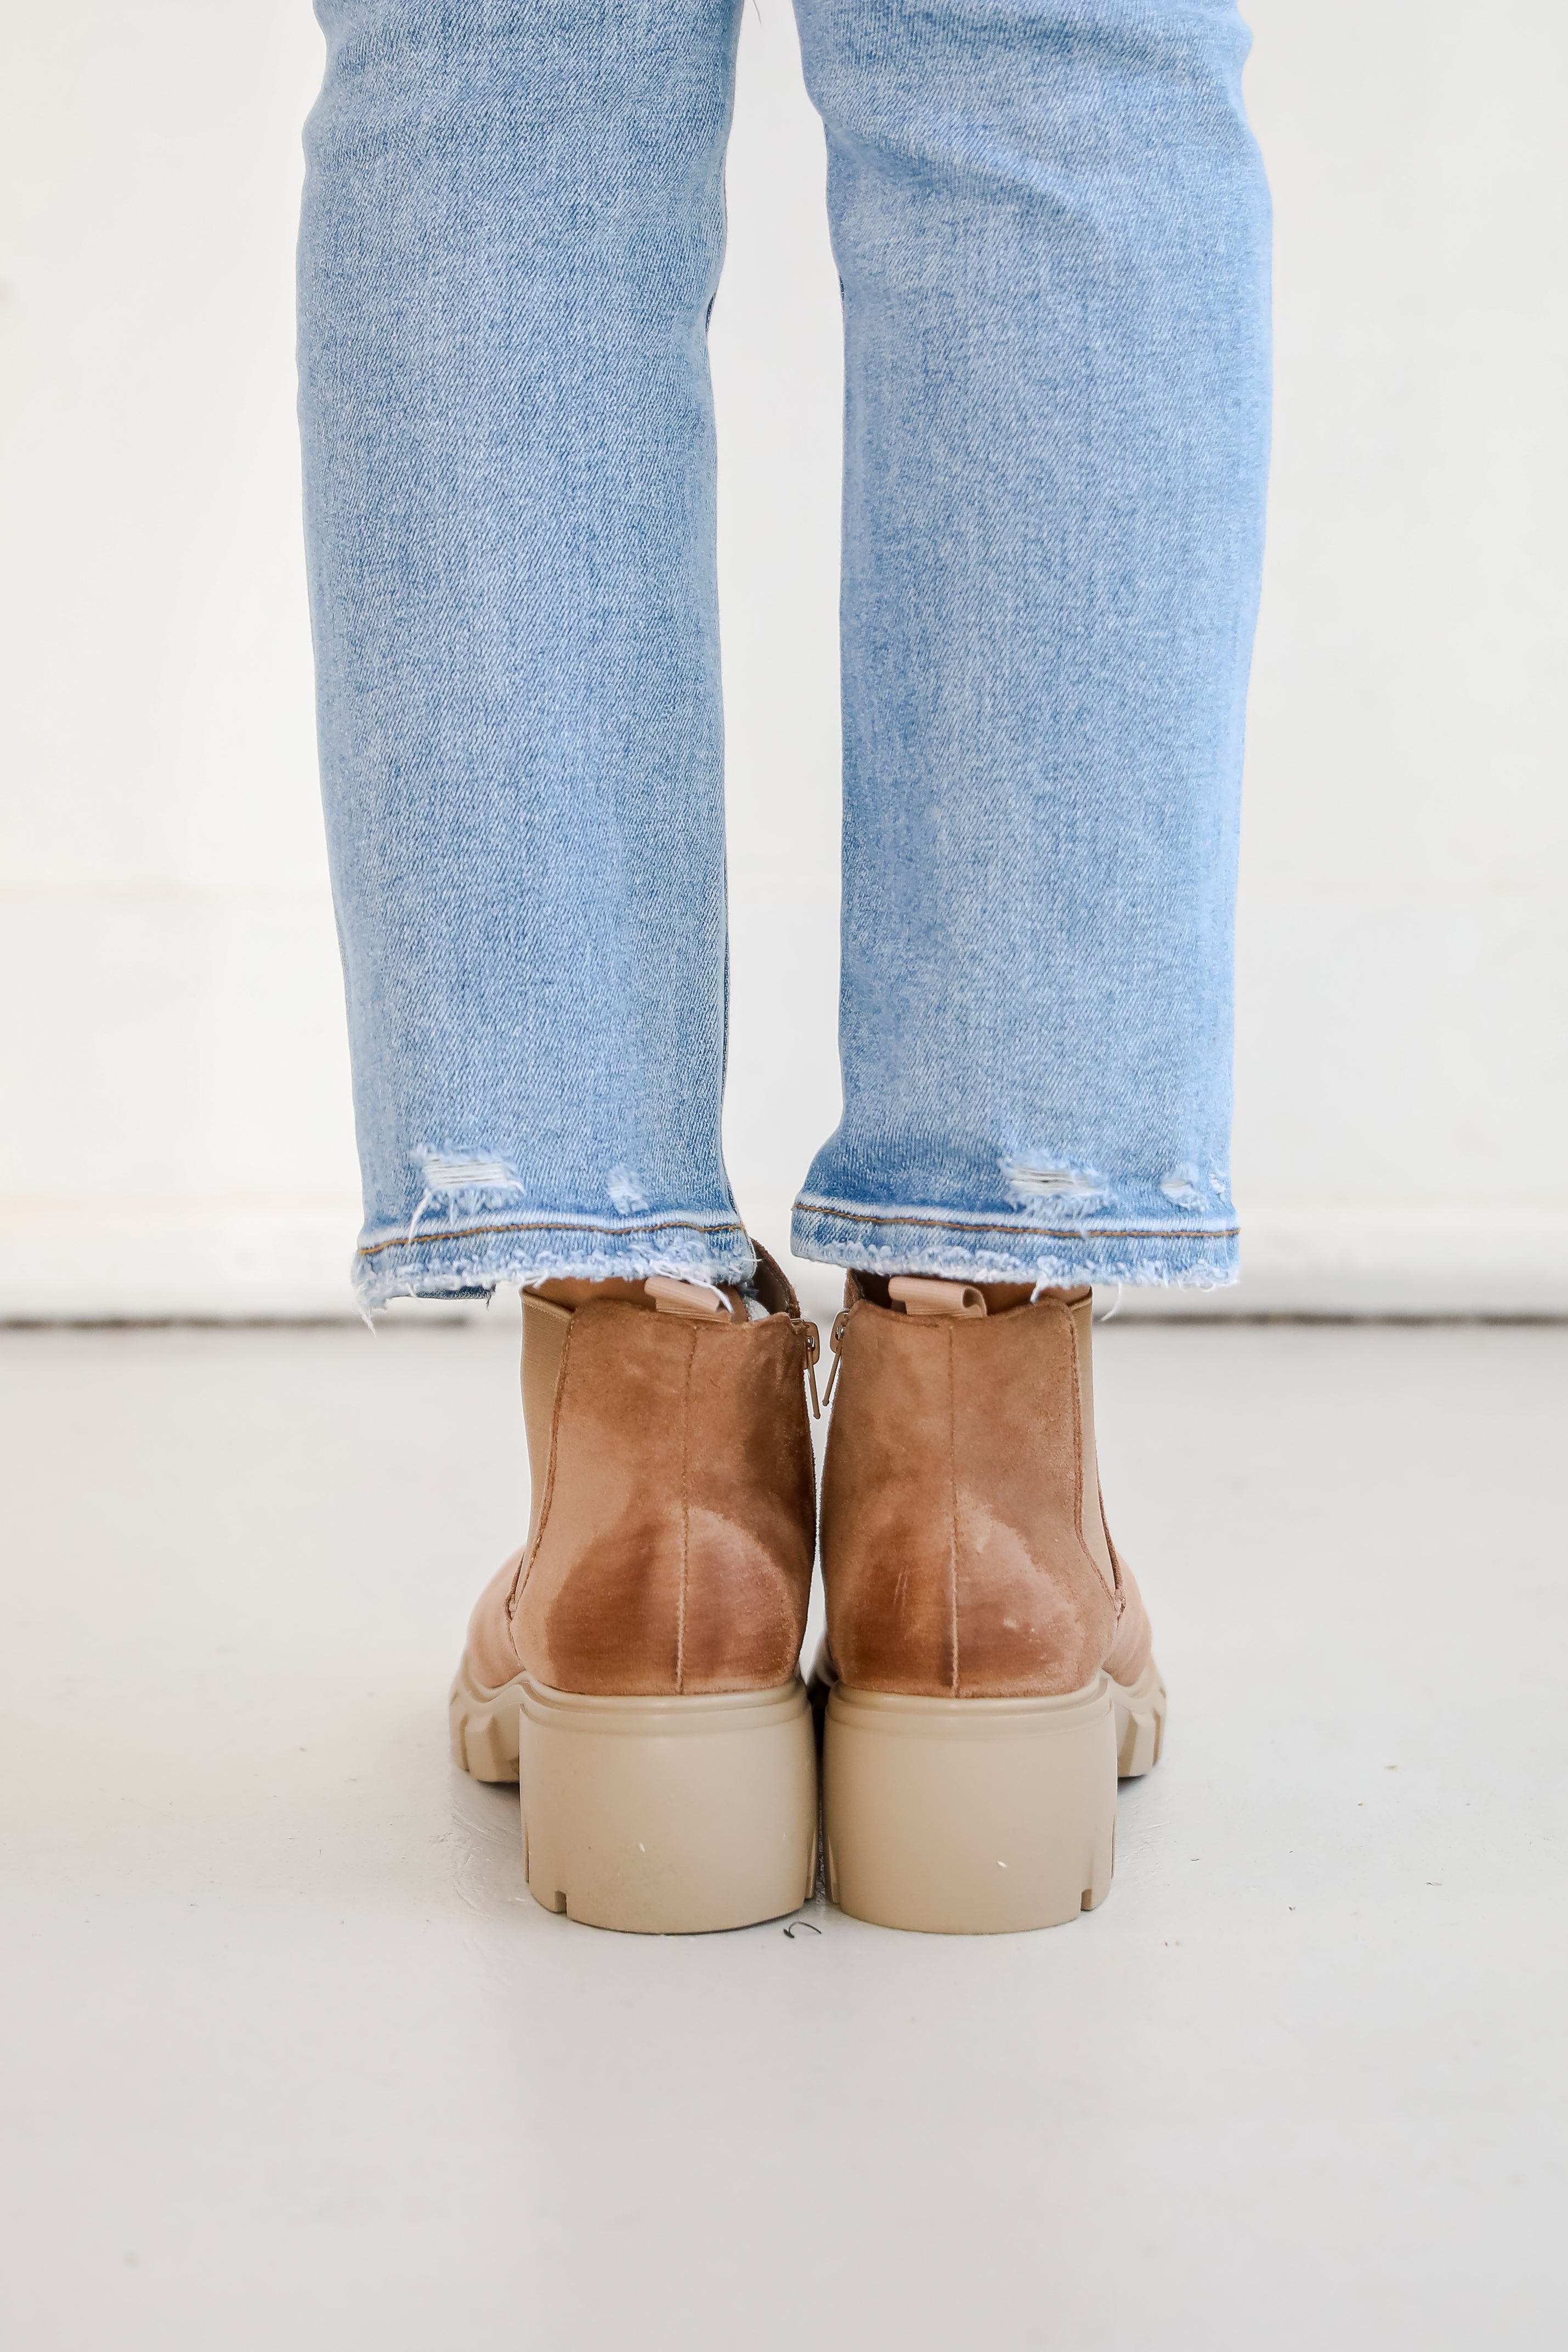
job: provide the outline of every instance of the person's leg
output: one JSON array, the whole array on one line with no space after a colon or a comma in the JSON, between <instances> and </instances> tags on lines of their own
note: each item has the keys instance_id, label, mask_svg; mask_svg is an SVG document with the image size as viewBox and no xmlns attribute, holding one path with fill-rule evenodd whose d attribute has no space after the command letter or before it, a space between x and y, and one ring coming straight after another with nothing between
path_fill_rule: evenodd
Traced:
<instances>
[{"instance_id":1,"label":"person's leg","mask_svg":"<svg viewBox=\"0 0 1568 2352\"><path fill-rule=\"evenodd\" d=\"M746 1277L754 1257L733 1205L719 1146L727 965L712 425L705 333L723 245L722 170L740 0L649 0L636 6L554 0L319 0L329 45L325 86L309 122L301 258L301 417L325 799L347 991L367 1217L356 1272L364 1303L563 1276Z\"/></svg>"},{"instance_id":2,"label":"person's leg","mask_svg":"<svg viewBox=\"0 0 1568 2352\"><path fill-rule=\"evenodd\" d=\"M319 0L329 45L326 88L311 120L301 262L302 408L325 793L346 978L368 1218L358 1261L362 1299L524 1286L523 1397L533 1485L529 1531L476 1608L450 1705L455 1761L486 1780L518 1779L528 1882L542 1903L614 1927L667 1930L735 1926L795 1906L810 1885L817 1815L811 1727L797 1669L812 1565L815 1492L802 1382L816 1345L786 1281L753 1251L735 1213L720 1154L726 961L712 423L705 337L723 245L722 171L740 0Z\"/></svg>"},{"instance_id":3,"label":"person's leg","mask_svg":"<svg viewBox=\"0 0 1568 2352\"><path fill-rule=\"evenodd\" d=\"M1048 1926L1099 1903L1110 1885L1117 1775L1145 1772L1159 1755L1166 1700L1137 1586L1111 1540L1099 1495L1091 1355L1092 1282L1212 1283L1233 1278L1236 1239L1228 1172L1231 925L1243 707L1260 554L1267 436L1267 195L1239 95L1246 34L1231 6L1203 0L797 0L809 80L828 127L832 225L845 296L847 402L843 633L845 767L841 1125L813 1163L795 1213L795 1250L856 1268L832 1336L837 1389L821 1510L828 1626L824 1808L831 1888L858 1916L900 1927L969 1930Z\"/></svg>"},{"instance_id":4,"label":"person's leg","mask_svg":"<svg viewBox=\"0 0 1568 2352\"><path fill-rule=\"evenodd\" d=\"M1260 562L1268 425L1268 200L1239 89L1248 35L1227 0L931 0L916 11L877 0L797 0L809 82L828 130L832 226L845 301L847 388L843 612L845 758L841 1125L811 1166L794 1219L799 1255L870 1268L1044 1282L1213 1283L1233 1279L1237 1239L1228 1176L1232 914L1244 699Z\"/></svg>"}]
</instances>

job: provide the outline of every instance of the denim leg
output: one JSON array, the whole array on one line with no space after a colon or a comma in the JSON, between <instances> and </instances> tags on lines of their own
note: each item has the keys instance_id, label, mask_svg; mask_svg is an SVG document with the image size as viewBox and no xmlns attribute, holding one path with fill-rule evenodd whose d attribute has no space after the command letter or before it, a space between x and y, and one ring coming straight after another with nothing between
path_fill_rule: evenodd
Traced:
<instances>
[{"instance_id":1,"label":"denim leg","mask_svg":"<svg viewBox=\"0 0 1568 2352\"><path fill-rule=\"evenodd\" d=\"M847 378L843 584L845 799L841 1126L815 1160L795 1213L794 1248L810 1258L963 1276L1209 1284L1234 1278L1236 1238L1228 1175L1233 903L1244 706L1260 560L1268 437L1268 194L1239 89L1248 34L1222 0L797 0L809 85L828 129L831 223L844 296Z\"/></svg>"},{"instance_id":2,"label":"denim leg","mask_svg":"<svg viewBox=\"0 0 1568 2352\"><path fill-rule=\"evenodd\" d=\"M734 1208L718 1140L725 1043L725 894L715 545L715 465L706 330L723 250L722 172L741 0L319 0L329 47L324 89L308 123L300 268L301 417L327 822L346 982L367 1215L356 1272L364 1302L570 1274L746 1276L754 1259Z\"/></svg>"}]
</instances>

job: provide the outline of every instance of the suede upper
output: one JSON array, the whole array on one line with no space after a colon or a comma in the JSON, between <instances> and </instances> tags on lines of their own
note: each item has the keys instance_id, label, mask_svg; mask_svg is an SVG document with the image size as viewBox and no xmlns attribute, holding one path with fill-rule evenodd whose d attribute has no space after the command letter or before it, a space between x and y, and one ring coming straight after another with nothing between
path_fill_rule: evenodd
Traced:
<instances>
[{"instance_id":1,"label":"suede upper","mask_svg":"<svg viewBox=\"0 0 1568 2352\"><path fill-rule=\"evenodd\" d=\"M692 1695L772 1688L795 1673L804 1628L814 1549L814 1472L803 1385L810 1339L787 1285L768 1267L784 1305L764 1320L691 1319L632 1303L597 1301L570 1310L525 1296L524 1391L535 1492L529 1539L482 1595L468 1633L469 1670L492 1689L523 1670L549 1687L592 1696Z\"/></svg>"},{"instance_id":2,"label":"suede upper","mask_svg":"<svg viewBox=\"0 0 1568 2352\"><path fill-rule=\"evenodd\" d=\"M867 1299L851 1279L823 1487L821 1538L831 1654L842 1682L862 1690L936 1697L1054 1696L1082 1689L1105 1667L1120 1681L1134 1681L1149 1655L1148 1623L1130 1575L1111 1549L1099 1500L1089 1364L1090 1293L1057 1295L977 1319L907 1315Z\"/></svg>"}]
</instances>

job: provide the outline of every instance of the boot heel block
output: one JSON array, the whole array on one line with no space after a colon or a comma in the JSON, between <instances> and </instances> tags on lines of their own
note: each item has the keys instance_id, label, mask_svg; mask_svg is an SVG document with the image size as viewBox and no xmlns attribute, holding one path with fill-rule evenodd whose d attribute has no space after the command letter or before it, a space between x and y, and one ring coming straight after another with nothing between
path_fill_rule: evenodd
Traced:
<instances>
[{"instance_id":1,"label":"boot heel block","mask_svg":"<svg viewBox=\"0 0 1568 2352\"><path fill-rule=\"evenodd\" d=\"M520 1802L528 1885L542 1906L599 1927L646 1933L705 1932L747 1926L789 1912L810 1897L815 1878L817 1812L815 1751L810 1707L800 1678L764 1692L663 1697L592 1697L550 1690L524 1675L517 1680Z\"/></svg>"},{"instance_id":2,"label":"boot heel block","mask_svg":"<svg viewBox=\"0 0 1568 2352\"><path fill-rule=\"evenodd\" d=\"M1115 1719L1119 1775L1123 1778L1139 1778L1154 1768L1162 1752L1167 1707L1166 1685L1152 1656L1135 1683L1124 1686L1112 1680L1111 1690Z\"/></svg>"},{"instance_id":3,"label":"boot heel block","mask_svg":"<svg viewBox=\"0 0 1568 2352\"><path fill-rule=\"evenodd\" d=\"M866 1693L838 1685L828 1700L823 1758L823 1802L830 1895L849 1914L875 1924L925 1932L998 1933L1058 1925L1099 1904L1109 1891L1113 1858L1118 1744L1110 1684L1103 1674L1081 1691L1058 1697L948 1700Z\"/></svg>"}]
</instances>

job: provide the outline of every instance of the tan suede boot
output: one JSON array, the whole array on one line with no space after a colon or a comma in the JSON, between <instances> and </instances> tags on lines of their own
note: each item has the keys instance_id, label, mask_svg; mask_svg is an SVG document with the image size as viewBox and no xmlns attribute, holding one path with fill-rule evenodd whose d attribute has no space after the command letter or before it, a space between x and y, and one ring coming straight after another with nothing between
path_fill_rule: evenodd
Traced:
<instances>
[{"instance_id":1,"label":"tan suede boot","mask_svg":"<svg viewBox=\"0 0 1568 2352\"><path fill-rule=\"evenodd\" d=\"M1100 1903L1112 1880L1116 1778L1145 1772L1158 1758L1166 1704L1137 1586L1109 1539L1101 1501L1094 1444L1090 1290L1050 1294L1029 1305L1027 1288L980 1287L915 1277L850 1277L834 1335L836 1398L824 1472L821 1538L828 1618L823 1788L830 1893L850 1913L882 1925L947 1932L988 1932L1054 1925Z\"/></svg>"},{"instance_id":2,"label":"tan suede boot","mask_svg":"<svg viewBox=\"0 0 1568 2352\"><path fill-rule=\"evenodd\" d=\"M599 1926L658 1933L746 1925L794 1908L810 1894L815 1873L816 1778L810 1711L798 1671L814 1552L814 1473L802 1379L817 1358L817 1335L779 1269L760 1251L757 1287L767 1315L752 1320L739 1294L660 1277L572 1308L525 1293L522 1385L533 1494L529 1536L480 1597L451 1698L455 1760L482 1780L518 1779L528 1884L542 1905Z\"/></svg>"}]
</instances>

